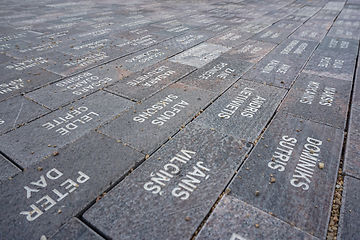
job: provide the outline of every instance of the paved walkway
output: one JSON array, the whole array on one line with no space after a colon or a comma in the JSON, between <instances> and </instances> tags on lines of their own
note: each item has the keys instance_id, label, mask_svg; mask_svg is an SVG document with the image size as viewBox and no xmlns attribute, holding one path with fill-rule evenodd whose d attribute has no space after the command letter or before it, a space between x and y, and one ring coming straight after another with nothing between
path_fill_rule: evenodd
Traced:
<instances>
[{"instance_id":1,"label":"paved walkway","mask_svg":"<svg viewBox=\"0 0 360 240\"><path fill-rule=\"evenodd\" d=\"M360 1L289 0L173 1L47 1L6 1L0 2L0 153L0 239L198 239L225 239L229 240L274 239L360 239L360 149L358 141L360 134L360 101L358 52L360 33Z\"/></svg>"}]
</instances>

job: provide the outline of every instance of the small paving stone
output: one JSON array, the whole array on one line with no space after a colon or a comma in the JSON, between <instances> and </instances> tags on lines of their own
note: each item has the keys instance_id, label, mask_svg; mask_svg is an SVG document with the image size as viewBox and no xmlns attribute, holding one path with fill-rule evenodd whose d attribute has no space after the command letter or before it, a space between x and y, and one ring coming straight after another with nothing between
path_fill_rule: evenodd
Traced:
<instances>
[{"instance_id":1,"label":"small paving stone","mask_svg":"<svg viewBox=\"0 0 360 240\"><path fill-rule=\"evenodd\" d=\"M284 239L288 238L295 239L301 239L316 240L317 238L309 234L282 221L275 217L231 196L224 196L216 207L214 211L201 230L196 238L197 240L208 239L254 240L277 239Z\"/></svg>"},{"instance_id":2,"label":"small paving stone","mask_svg":"<svg viewBox=\"0 0 360 240\"><path fill-rule=\"evenodd\" d=\"M88 240L102 240L103 238L78 219L76 218L72 218L69 222L64 225L56 234L52 236L49 240L59 240L67 239Z\"/></svg>"},{"instance_id":3,"label":"small paving stone","mask_svg":"<svg viewBox=\"0 0 360 240\"><path fill-rule=\"evenodd\" d=\"M87 211L83 216L85 220L95 226L109 238L150 239L156 238L165 239L191 238L196 229L216 201L226 185L233 175L235 170L250 149L244 145L244 141L238 141L231 137L209 130L205 130L193 125L184 129L131 174L104 197Z\"/></svg>"},{"instance_id":4,"label":"small paving stone","mask_svg":"<svg viewBox=\"0 0 360 240\"><path fill-rule=\"evenodd\" d=\"M223 133L234 136L239 139L243 139L252 142L259 136L261 132L272 116L286 93L286 90L257 83L244 80L239 80L227 91L199 116L194 122L208 128L214 128Z\"/></svg>"},{"instance_id":5,"label":"small paving stone","mask_svg":"<svg viewBox=\"0 0 360 240\"><path fill-rule=\"evenodd\" d=\"M186 124L202 109L214 98L215 94L211 92L176 83L169 86L148 99L144 102L132 108L114 120L100 128L99 131L127 144L141 152L148 154L154 151L178 130L182 125Z\"/></svg>"},{"instance_id":6,"label":"small paving stone","mask_svg":"<svg viewBox=\"0 0 360 240\"><path fill-rule=\"evenodd\" d=\"M319 238L325 238L328 227L333 194L336 182L337 172L340 160L343 132L338 129L289 116L279 112L266 131L247 160L238 173L241 178L235 177L229 188L233 189L229 195L249 204L263 211L274 213L276 217L284 221L291 222L298 228L310 233ZM318 161L322 161L325 165L325 169L320 169L316 166ZM253 194L254 188L262 193L258 197ZM277 180L269 185L270 174ZM334 139L329 143L328 138ZM295 129L302 129L298 133ZM311 149L315 153L310 153ZM261 155L260 159L257 154Z\"/></svg>"},{"instance_id":7,"label":"small paving stone","mask_svg":"<svg viewBox=\"0 0 360 240\"><path fill-rule=\"evenodd\" d=\"M0 109L2 116L0 119L0 133L4 133L10 130L18 127L28 122L44 115L50 112L49 110L27 99L22 96L19 96L0 102Z\"/></svg>"},{"instance_id":8,"label":"small paving stone","mask_svg":"<svg viewBox=\"0 0 360 240\"><path fill-rule=\"evenodd\" d=\"M350 239L357 239L359 232L359 227L358 223L360 216L359 208L360 192L360 180L355 178L346 176L344 182L344 189L342 197L341 209L340 216L339 227L337 239L341 240Z\"/></svg>"},{"instance_id":9,"label":"small paving stone","mask_svg":"<svg viewBox=\"0 0 360 240\"><path fill-rule=\"evenodd\" d=\"M342 81L337 79L326 77L309 74L301 74L285 99L281 106L282 110L301 118L318 122L339 128L344 129L346 123L352 83L348 81Z\"/></svg>"},{"instance_id":10,"label":"small paving stone","mask_svg":"<svg viewBox=\"0 0 360 240\"><path fill-rule=\"evenodd\" d=\"M55 145L60 148L73 141L111 119L134 104L129 101L105 92L100 91L67 107L47 115L13 131L1 136L0 147L4 153L21 166L26 167L38 162L43 158L51 154L55 148L49 148L48 144ZM104 101L107 104L104 106Z\"/></svg>"},{"instance_id":11,"label":"small paving stone","mask_svg":"<svg viewBox=\"0 0 360 240\"><path fill-rule=\"evenodd\" d=\"M138 153L116 141L93 131L71 144L60 150L61 154L50 157L43 161L38 163L4 183L0 187L2 194L2 203L0 207L2 213L0 217L0 229L5 239L39 239L43 235L47 238L57 232L59 228L88 205L92 201L132 168L143 159L143 155ZM22 225L22 231L18 231L18 224ZM37 167L42 168L40 172Z\"/></svg>"}]
</instances>

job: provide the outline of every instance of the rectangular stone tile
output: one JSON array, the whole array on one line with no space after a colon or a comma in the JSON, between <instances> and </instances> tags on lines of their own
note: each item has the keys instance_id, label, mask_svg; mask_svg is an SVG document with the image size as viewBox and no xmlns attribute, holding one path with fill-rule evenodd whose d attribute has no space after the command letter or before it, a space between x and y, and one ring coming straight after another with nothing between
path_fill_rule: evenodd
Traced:
<instances>
[{"instance_id":1,"label":"rectangular stone tile","mask_svg":"<svg viewBox=\"0 0 360 240\"><path fill-rule=\"evenodd\" d=\"M311 41L320 42L324 37L327 33L329 31L322 29L322 30L314 28L304 27L302 26L293 33L289 38L301 40Z\"/></svg>"},{"instance_id":2,"label":"rectangular stone tile","mask_svg":"<svg viewBox=\"0 0 360 240\"><path fill-rule=\"evenodd\" d=\"M360 213L359 211L360 207L360 180L355 178L345 176L344 184L344 188L342 196L342 200L339 225L337 239L341 240L350 239L357 239L360 231L358 221L359 223Z\"/></svg>"},{"instance_id":3,"label":"rectangular stone tile","mask_svg":"<svg viewBox=\"0 0 360 240\"><path fill-rule=\"evenodd\" d=\"M164 60L183 50L180 49L169 47L164 43L160 43L160 44L129 55L119 59L111 63L111 65L115 65L120 67L121 69L133 72L137 72L149 67L152 65Z\"/></svg>"},{"instance_id":4,"label":"rectangular stone tile","mask_svg":"<svg viewBox=\"0 0 360 240\"><path fill-rule=\"evenodd\" d=\"M229 187L232 191L228 194L265 212L272 212L274 216L295 226L321 239L326 237L333 197L333 192L335 187L343 140L343 131L327 126L293 117L280 112L267 129L255 148L238 173ZM324 169L320 168L319 163L324 163Z\"/></svg>"},{"instance_id":5,"label":"rectangular stone tile","mask_svg":"<svg viewBox=\"0 0 360 240\"><path fill-rule=\"evenodd\" d=\"M284 20L288 20L302 22L302 23L308 20L309 18L309 16L303 16L292 14L288 15L288 16L284 18Z\"/></svg>"},{"instance_id":6,"label":"rectangular stone tile","mask_svg":"<svg viewBox=\"0 0 360 240\"><path fill-rule=\"evenodd\" d=\"M344 53L328 51L324 51L319 49L315 51L311 58L305 67L303 71L305 73L334 78L342 80L351 81L353 80L353 76L355 68L355 62L356 58L355 56Z\"/></svg>"},{"instance_id":7,"label":"rectangular stone tile","mask_svg":"<svg viewBox=\"0 0 360 240\"><path fill-rule=\"evenodd\" d=\"M124 77L130 74L130 72L124 71L111 65L110 66L104 65L101 67L95 68L72 77L65 78L65 79L49 85L29 93L24 96L29 99L34 101L46 107L54 110L60 107L68 104L74 101L90 94L109 85L118 81Z\"/></svg>"},{"instance_id":8,"label":"rectangular stone tile","mask_svg":"<svg viewBox=\"0 0 360 240\"><path fill-rule=\"evenodd\" d=\"M359 29L360 27L360 22L359 20L355 21L357 20L348 20L338 19L334 22L333 27L338 27L346 29Z\"/></svg>"},{"instance_id":9,"label":"rectangular stone tile","mask_svg":"<svg viewBox=\"0 0 360 240\"><path fill-rule=\"evenodd\" d=\"M21 170L2 155L0 155L0 166L1 164L0 173L0 184L2 184L7 181L12 177L20 172L21 172Z\"/></svg>"},{"instance_id":10,"label":"rectangular stone tile","mask_svg":"<svg viewBox=\"0 0 360 240\"><path fill-rule=\"evenodd\" d=\"M214 93L196 88L174 83L135 107L126 112L109 123L101 127L99 131L123 142L141 152L149 154L159 147L174 134L177 132L180 127L188 122L215 97Z\"/></svg>"},{"instance_id":11,"label":"rectangular stone tile","mask_svg":"<svg viewBox=\"0 0 360 240\"><path fill-rule=\"evenodd\" d=\"M9 41L15 39L26 39L38 36L42 36L44 34L33 31L21 31L23 32L14 33L7 35L2 35L0 38L0 43L5 43L3 42Z\"/></svg>"},{"instance_id":12,"label":"rectangular stone tile","mask_svg":"<svg viewBox=\"0 0 360 240\"><path fill-rule=\"evenodd\" d=\"M210 239L251 240L280 239L317 240L317 238L274 217L231 196L225 195L221 200L201 230L195 240Z\"/></svg>"},{"instance_id":13,"label":"rectangular stone tile","mask_svg":"<svg viewBox=\"0 0 360 240\"><path fill-rule=\"evenodd\" d=\"M231 178L244 157L249 150L243 143L231 137L209 130L204 130L194 125L185 128L131 174L84 214L83 218L102 232L109 238L124 239L179 239L179 235L184 239L190 239L199 225L208 213Z\"/></svg>"},{"instance_id":14,"label":"rectangular stone tile","mask_svg":"<svg viewBox=\"0 0 360 240\"><path fill-rule=\"evenodd\" d=\"M289 57L284 57L278 54L273 54L271 53L266 56L258 63L246 73L244 74L243 78L249 80L254 81L272 86L289 89L297 76L300 72L305 62L300 60L292 59Z\"/></svg>"},{"instance_id":15,"label":"rectangular stone tile","mask_svg":"<svg viewBox=\"0 0 360 240\"><path fill-rule=\"evenodd\" d=\"M227 23L217 22L217 23L210 25L202 27L197 29L197 31L204 33L216 35L219 35L235 27L236 25L236 23Z\"/></svg>"},{"instance_id":16,"label":"rectangular stone tile","mask_svg":"<svg viewBox=\"0 0 360 240\"><path fill-rule=\"evenodd\" d=\"M274 114L282 99L285 95L287 91L282 89L244 80L239 80L228 90L223 94L199 116L193 121L205 128L210 128L228 135L232 135L238 139L244 139L251 142L258 138L264 128Z\"/></svg>"},{"instance_id":17,"label":"rectangular stone tile","mask_svg":"<svg viewBox=\"0 0 360 240\"><path fill-rule=\"evenodd\" d=\"M110 120L134 104L129 101L105 92L100 91L90 96L52 113L6 134L1 136L0 147L1 151L22 167L28 167L38 162L45 157L49 155L54 151L79 138L88 132L93 130L102 124Z\"/></svg>"},{"instance_id":18,"label":"rectangular stone tile","mask_svg":"<svg viewBox=\"0 0 360 240\"><path fill-rule=\"evenodd\" d=\"M255 40L262 41L279 44L280 43L290 35L293 31L294 30L289 30L281 28L282 29L276 28L268 28L251 37L250 39Z\"/></svg>"},{"instance_id":19,"label":"rectangular stone tile","mask_svg":"<svg viewBox=\"0 0 360 240\"><path fill-rule=\"evenodd\" d=\"M360 147L358 143L360 135L359 128L360 130L360 111L357 107L352 107L349 122L347 138L346 149L345 155L343 172L347 175L355 177L360 179L360 160L359 156L360 152Z\"/></svg>"},{"instance_id":20,"label":"rectangular stone tile","mask_svg":"<svg viewBox=\"0 0 360 240\"><path fill-rule=\"evenodd\" d=\"M246 32L254 34L258 33L269 27L272 24L266 23L257 22L255 19L254 21L252 21L246 22L240 25L235 28L236 29L242 32Z\"/></svg>"},{"instance_id":21,"label":"rectangular stone tile","mask_svg":"<svg viewBox=\"0 0 360 240\"><path fill-rule=\"evenodd\" d=\"M303 62L307 61L317 46L319 42L297 39L289 38L285 40L282 43L276 47L272 53L279 54L280 56L287 57L295 59L299 59L303 60Z\"/></svg>"},{"instance_id":22,"label":"rectangular stone tile","mask_svg":"<svg viewBox=\"0 0 360 240\"><path fill-rule=\"evenodd\" d=\"M340 37L343 38L354 39L359 40L360 38L360 29L354 29L356 28L351 29L347 29L339 27L332 27L328 33L328 36Z\"/></svg>"},{"instance_id":23,"label":"rectangular stone tile","mask_svg":"<svg viewBox=\"0 0 360 240\"><path fill-rule=\"evenodd\" d=\"M301 118L317 122L341 129L345 128L351 91L352 83L348 81L340 81L337 79L308 74L301 74L285 99L281 106L282 110Z\"/></svg>"},{"instance_id":24,"label":"rectangular stone tile","mask_svg":"<svg viewBox=\"0 0 360 240\"><path fill-rule=\"evenodd\" d=\"M322 41L319 46L318 49L324 51L332 51L341 53L345 53L356 56L358 52L359 42L360 41L346 38L336 37L326 36Z\"/></svg>"},{"instance_id":25,"label":"rectangular stone tile","mask_svg":"<svg viewBox=\"0 0 360 240\"><path fill-rule=\"evenodd\" d=\"M226 56L230 56L231 58L235 58L248 62L252 63L256 63L258 62L273 49L276 47L276 44L265 42L258 41L254 40L247 40L237 45L236 48L233 48L223 55Z\"/></svg>"},{"instance_id":26,"label":"rectangular stone tile","mask_svg":"<svg viewBox=\"0 0 360 240\"><path fill-rule=\"evenodd\" d=\"M38 36L33 36L25 38L25 42L26 41L34 43L41 43L45 41L54 41L61 40L63 41L70 40L72 36L81 32L84 32L79 29L65 29L67 30L62 30L54 32L55 33L46 34L42 34Z\"/></svg>"},{"instance_id":27,"label":"rectangular stone tile","mask_svg":"<svg viewBox=\"0 0 360 240\"><path fill-rule=\"evenodd\" d=\"M145 26L140 27L128 30L129 31L119 32L118 32L111 34L120 38L133 39L140 38L149 34L152 34L162 30L162 28L158 27L145 25ZM157 34L156 36L158 36Z\"/></svg>"},{"instance_id":28,"label":"rectangular stone tile","mask_svg":"<svg viewBox=\"0 0 360 240\"><path fill-rule=\"evenodd\" d=\"M177 81L192 72L197 68L166 60L153 65L148 68L134 74L104 89L111 92L128 98L134 100L138 102L142 101L148 98L172 83Z\"/></svg>"},{"instance_id":29,"label":"rectangular stone tile","mask_svg":"<svg viewBox=\"0 0 360 240\"><path fill-rule=\"evenodd\" d=\"M179 26L175 26L167 28L157 32L159 34L170 36L174 36L173 37L181 35L189 31L196 29L198 27L187 25L177 25Z\"/></svg>"},{"instance_id":30,"label":"rectangular stone tile","mask_svg":"<svg viewBox=\"0 0 360 240\"><path fill-rule=\"evenodd\" d=\"M128 173L144 156L121 144L101 134L93 131L77 141L59 150L59 154L48 158L38 163L12 178L0 186L2 194L1 214L0 219L2 236L6 239L40 239L43 235L48 238L55 233L66 223L86 207L113 184Z\"/></svg>"},{"instance_id":31,"label":"rectangular stone tile","mask_svg":"<svg viewBox=\"0 0 360 240\"><path fill-rule=\"evenodd\" d=\"M201 33L195 30L196 31L189 31L183 35L172 38L163 42L163 45L168 47L173 48L184 50L186 50L205 41L210 38L210 35L203 33Z\"/></svg>"},{"instance_id":32,"label":"rectangular stone tile","mask_svg":"<svg viewBox=\"0 0 360 240\"><path fill-rule=\"evenodd\" d=\"M251 37L254 34L246 32L242 32L238 30L234 29L230 29L230 30L219 36L216 36L208 40L208 42L214 44L218 44L223 45L229 47L234 47L240 45L244 41Z\"/></svg>"},{"instance_id":33,"label":"rectangular stone tile","mask_svg":"<svg viewBox=\"0 0 360 240\"><path fill-rule=\"evenodd\" d=\"M18 96L7 100L0 103L0 110L1 114L0 123L0 133L4 133L12 129L19 127L28 122L44 115L50 112L49 110L27 99L22 96Z\"/></svg>"},{"instance_id":34,"label":"rectangular stone tile","mask_svg":"<svg viewBox=\"0 0 360 240\"><path fill-rule=\"evenodd\" d=\"M325 20L320 20L310 19L310 20L305 23L304 23L302 27L305 28L317 29L321 31L321 30L325 30L328 31L331 27L333 23L333 20L329 20L323 21Z\"/></svg>"},{"instance_id":35,"label":"rectangular stone tile","mask_svg":"<svg viewBox=\"0 0 360 240\"><path fill-rule=\"evenodd\" d=\"M253 64L245 61L239 60L236 56L232 56L225 54L216 59L194 72L179 81L188 86L198 87L199 88L210 91L220 94L232 85L236 81L241 77L243 73L247 71Z\"/></svg>"},{"instance_id":36,"label":"rectangular stone tile","mask_svg":"<svg viewBox=\"0 0 360 240\"><path fill-rule=\"evenodd\" d=\"M207 43L203 43L199 45L198 45L169 59L171 61L180 63L199 68L203 67L205 65L213 60L217 58L223 53L231 49L224 46Z\"/></svg>"},{"instance_id":37,"label":"rectangular stone tile","mask_svg":"<svg viewBox=\"0 0 360 240\"><path fill-rule=\"evenodd\" d=\"M49 238L49 240L59 240L68 239L87 240L103 240L103 238L86 225L78 219L76 218L72 218L69 222L64 225L56 234Z\"/></svg>"}]
</instances>

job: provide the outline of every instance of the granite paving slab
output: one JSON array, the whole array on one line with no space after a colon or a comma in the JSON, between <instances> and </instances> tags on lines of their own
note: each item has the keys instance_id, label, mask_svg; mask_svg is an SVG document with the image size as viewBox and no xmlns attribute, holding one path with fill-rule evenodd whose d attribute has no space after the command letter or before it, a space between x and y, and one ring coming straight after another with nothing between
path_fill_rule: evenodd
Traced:
<instances>
[{"instance_id":1,"label":"granite paving slab","mask_svg":"<svg viewBox=\"0 0 360 240\"><path fill-rule=\"evenodd\" d=\"M4 135L0 136L0 150L22 167L28 167L40 161L45 157L51 154L58 149L78 139L82 136L108 121L133 105L130 101L124 99L102 91L100 91L90 96L49 114L44 117L30 123Z\"/></svg>"},{"instance_id":2,"label":"granite paving slab","mask_svg":"<svg viewBox=\"0 0 360 240\"><path fill-rule=\"evenodd\" d=\"M2 194L2 203L0 207L2 214L0 218L2 237L6 239L40 239L43 235L47 238L57 232L60 227L83 209L123 176L140 161L145 157L143 155L101 134L93 131L77 141L59 150L57 156L52 156L38 163L12 178L0 186ZM17 230L20 224L22 231Z\"/></svg>"},{"instance_id":3,"label":"granite paving slab","mask_svg":"<svg viewBox=\"0 0 360 240\"><path fill-rule=\"evenodd\" d=\"M244 143L233 138L210 130L205 130L193 125L184 129L163 147L148 159L127 178L118 185L83 215L85 221L96 227L108 237L115 239L176 239L183 238L190 239L203 219L207 214L233 175L237 167L250 149Z\"/></svg>"},{"instance_id":4,"label":"granite paving slab","mask_svg":"<svg viewBox=\"0 0 360 240\"><path fill-rule=\"evenodd\" d=\"M228 194L265 212L271 212L276 217L321 239L325 239L329 221L340 158L343 139L343 131L323 125L311 122L279 112L266 131L255 148L238 173L229 187L232 191ZM324 163L324 169L320 168L319 163Z\"/></svg>"},{"instance_id":5,"label":"granite paving slab","mask_svg":"<svg viewBox=\"0 0 360 240\"><path fill-rule=\"evenodd\" d=\"M345 53L356 56L358 51L359 44L358 40L349 39L345 38L337 37L326 36L322 41L319 46L318 49L324 51L332 51L340 53Z\"/></svg>"},{"instance_id":6,"label":"granite paving slab","mask_svg":"<svg viewBox=\"0 0 360 240\"><path fill-rule=\"evenodd\" d=\"M208 220L196 238L197 240L208 239L250 240L281 239L297 239L316 240L317 238L297 228L293 227L289 224L240 200L230 196L225 195L221 200Z\"/></svg>"},{"instance_id":7,"label":"granite paving slab","mask_svg":"<svg viewBox=\"0 0 360 240\"><path fill-rule=\"evenodd\" d=\"M15 175L21 172L21 169L20 169L7 159L2 155L0 155L0 162L1 166L0 171L0 184L2 184L7 181Z\"/></svg>"}]
</instances>

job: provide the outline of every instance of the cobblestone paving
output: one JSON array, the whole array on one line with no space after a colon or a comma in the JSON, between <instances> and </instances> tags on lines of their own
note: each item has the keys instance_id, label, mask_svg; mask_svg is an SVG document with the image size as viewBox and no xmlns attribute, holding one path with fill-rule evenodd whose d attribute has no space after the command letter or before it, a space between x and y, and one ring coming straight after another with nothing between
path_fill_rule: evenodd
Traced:
<instances>
[{"instance_id":1,"label":"cobblestone paving","mask_svg":"<svg viewBox=\"0 0 360 240\"><path fill-rule=\"evenodd\" d=\"M0 239L122 239L224 239L228 240L273 239L359 239L360 229L360 93L359 80L360 0L293 0L159 1L150 0L120 1L111 0L95 1L12 1L6 0L0 2L0 233Z\"/></svg>"}]
</instances>

